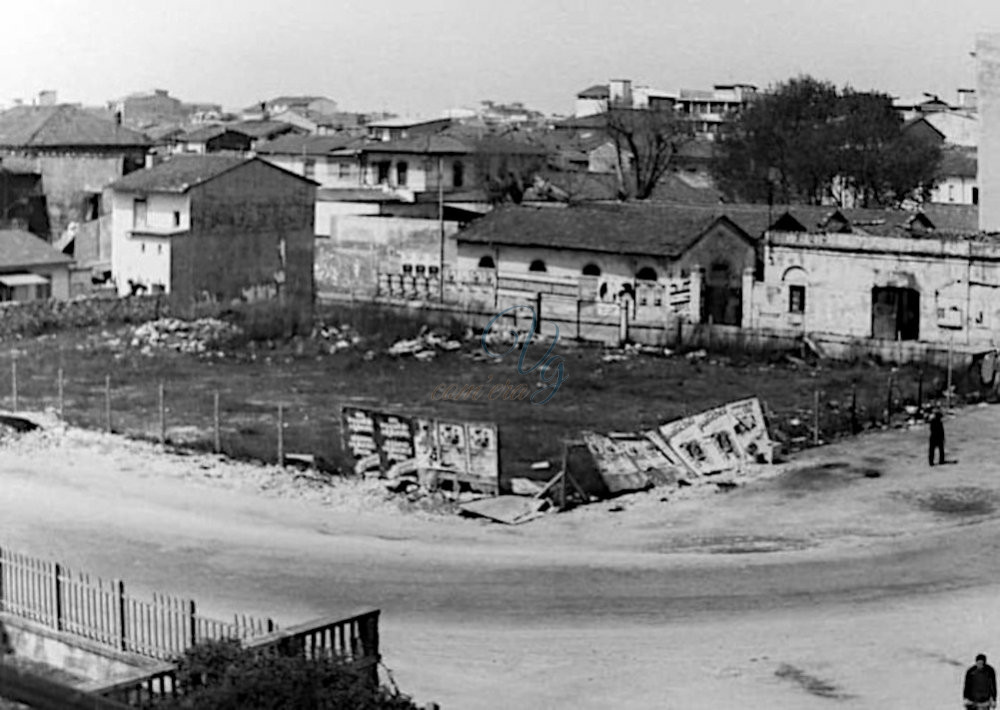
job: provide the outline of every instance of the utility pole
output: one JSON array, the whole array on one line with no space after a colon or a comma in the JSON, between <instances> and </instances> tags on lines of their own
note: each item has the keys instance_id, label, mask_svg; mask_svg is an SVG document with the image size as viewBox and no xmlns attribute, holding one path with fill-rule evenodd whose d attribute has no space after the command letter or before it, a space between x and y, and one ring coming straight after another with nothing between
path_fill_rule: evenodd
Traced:
<instances>
[{"instance_id":1,"label":"utility pole","mask_svg":"<svg viewBox=\"0 0 1000 710\"><path fill-rule=\"evenodd\" d=\"M445 236L444 215L443 192L443 155L438 157L438 209L439 231L440 246L439 275L439 302L444 303L444 278L445 256Z\"/></svg>"}]
</instances>

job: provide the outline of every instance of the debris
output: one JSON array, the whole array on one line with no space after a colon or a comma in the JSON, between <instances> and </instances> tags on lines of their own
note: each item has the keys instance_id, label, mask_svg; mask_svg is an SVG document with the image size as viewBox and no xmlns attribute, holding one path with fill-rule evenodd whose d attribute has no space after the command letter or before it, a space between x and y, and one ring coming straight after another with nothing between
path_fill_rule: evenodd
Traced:
<instances>
[{"instance_id":1,"label":"debris","mask_svg":"<svg viewBox=\"0 0 1000 710\"><path fill-rule=\"evenodd\" d=\"M545 484L536 480L525 478L515 478L511 479L511 491L516 495L536 496L544 490Z\"/></svg>"},{"instance_id":2,"label":"debris","mask_svg":"<svg viewBox=\"0 0 1000 710\"><path fill-rule=\"evenodd\" d=\"M551 466L550 462L548 460L535 462L531 464L531 470L548 470Z\"/></svg>"},{"instance_id":3,"label":"debris","mask_svg":"<svg viewBox=\"0 0 1000 710\"><path fill-rule=\"evenodd\" d=\"M286 453L284 456L284 461L285 465L303 469L314 468L316 467L316 458L313 454L293 453Z\"/></svg>"},{"instance_id":4,"label":"debris","mask_svg":"<svg viewBox=\"0 0 1000 710\"><path fill-rule=\"evenodd\" d=\"M481 517L511 525L520 524L539 517L549 506L548 500L509 495L504 495L499 497L485 498L463 504L459 506L464 514Z\"/></svg>"},{"instance_id":5,"label":"debris","mask_svg":"<svg viewBox=\"0 0 1000 710\"><path fill-rule=\"evenodd\" d=\"M238 338L243 333L239 327L230 323L212 318L208 318L186 321L175 318L165 318L147 322L135 328L130 341L131 347L140 349L141 354L150 354L153 349L169 349L185 353L203 353L223 347Z\"/></svg>"},{"instance_id":6,"label":"debris","mask_svg":"<svg viewBox=\"0 0 1000 710\"><path fill-rule=\"evenodd\" d=\"M690 360L705 359L708 355L707 351L703 349L688 352L685 356L686 359Z\"/></svg>"}]
</instances>

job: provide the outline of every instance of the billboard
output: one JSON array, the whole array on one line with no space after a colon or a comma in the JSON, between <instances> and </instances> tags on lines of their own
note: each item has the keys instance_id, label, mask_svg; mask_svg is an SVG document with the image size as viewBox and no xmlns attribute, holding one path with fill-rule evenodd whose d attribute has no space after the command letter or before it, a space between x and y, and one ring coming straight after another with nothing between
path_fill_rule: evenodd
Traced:
<instances>
[{"instance_id":1,"label":"billboard","mask_svg":"<svg viewBox=\"0 0 1000 710\"><path fill-rule=\"evenodd\" d=\"M497 493L499 485L499 439L497 426L493 423L430 419L378 412L354 407L343 407L342 412L344 449L355 461L355 472L359 474L377 470L383 477L394 478L404 474L425 472L468 485L474 491Z\"/></svg>"}]
</instances>

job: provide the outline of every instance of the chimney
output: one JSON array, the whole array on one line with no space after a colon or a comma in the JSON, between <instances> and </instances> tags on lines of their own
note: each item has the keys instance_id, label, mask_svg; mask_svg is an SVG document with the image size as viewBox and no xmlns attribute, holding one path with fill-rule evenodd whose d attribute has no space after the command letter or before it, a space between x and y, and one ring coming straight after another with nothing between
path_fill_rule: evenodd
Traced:
<instances>
[{"instance_id":1,"label":"chimney","mask_svg":"<svg viewBox=\"0 0 1000 710\"><path fill-rule=\"evenodd\" d=\"M39 92L38 99L38 104L41 106L52 106L57 104L57 92L54 90L44 90Z\"/></svg>"},{"instance_id":2,"label":"chimney","mask_svg":"<svg viewBox=\"0 0 1000 710\"><path fill-rule=\"evenodd\" d=\"M979 218L979 230L987 232L1000 232L1000 32L977 35L975 55L977 68L977 97L980 132L978 155Z\"/></svg>"},{"instance_id":3,"label":"chimney","mask_svg":"<svg viewBox=\"0 0 1000 710\"><path fill-rule=\"evenodd\" d=\"M972 111L976 110L976 94L975 89L963 88L957 89L957 106L962 109Z\"/></svg>"}]
</instances>

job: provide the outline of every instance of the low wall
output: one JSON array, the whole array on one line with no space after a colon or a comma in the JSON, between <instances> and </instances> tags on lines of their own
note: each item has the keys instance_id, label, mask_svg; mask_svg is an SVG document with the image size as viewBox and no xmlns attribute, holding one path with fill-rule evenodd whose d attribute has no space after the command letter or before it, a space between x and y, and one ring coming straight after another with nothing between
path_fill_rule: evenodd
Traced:
<instances>
[{"instance_id":1,"label":"low wall","mask_svg":"<svg viewBox=\"0 0 1000 710\"><path fill-rule=\"evenodd\" d=\"M59 632L6 613L0 613L0 623L4 627L8 641L8 648L13 655L62 670L91 682L106 683L133 676L138 671L147 671L158 663L133 654L118 652L69 634Z\"/></svg>"},{"instance_id":2,"label":"low wall","mask_svg":"<svg viewBox=\"0 0 1000 710\"><path fill-rule=\"evenodd\" d=\"M32 335L61 329L118 323L139 323L171 315L171 310L168 297L164 295L148 295L123 298L85 297L68 300L54 300L4 303L0 304L0 338L16 335Z\"/></svg>"},{"instance_id":3,"label":"low wall","mask_svg":"<svg viewBox=\"0 0 1000 710\"><path fill-rule=\"evenodd\" d=\"M544 300L541 319L543 333L550 335L554 332L553 324L559 327L560 337L604 344L615 348L626 342L662 347L681 348L730 349L765 352L799 350L804 344L802 331L765 329L745 329L738 326L711 325L675 321L671 323L630 321L625 328L615 318L581 309L578 316L568 315L564 309L547 308ZM956 344L950 353L946 344L854 338L828 333L810 333L806 336L827 358L845 360L873 357L892 363L923 363L946 368L950 357L953 368L968 367L977 348ZM408 315L434 326L445 326L454 320L480 331L498 312L512 304L505 302L496 307L413 301L387 298L364 299L343 297L336 294L320 294L320 301L329 304L351 304L372 303L401 315ZM521 332L531 326L528 311L517 311L504 324L515 325ZM533 301L529 299L523 303L532 305Z\"/></svg>"}]
</instances>

